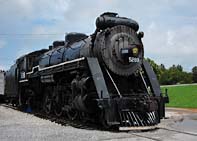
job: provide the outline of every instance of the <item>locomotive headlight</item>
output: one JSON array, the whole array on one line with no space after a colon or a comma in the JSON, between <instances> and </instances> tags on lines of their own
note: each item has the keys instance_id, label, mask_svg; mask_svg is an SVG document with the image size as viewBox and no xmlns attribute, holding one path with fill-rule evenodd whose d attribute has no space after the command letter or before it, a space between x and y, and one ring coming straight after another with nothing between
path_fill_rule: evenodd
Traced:
<instances>
[{"instance_id":1,"label":"locomotive headlight","mask_svg":"<svg viewBox=\"0 0 197 141\"><path fill-rule=\"evenodd\" d=\"M126 48L122 48L121 51L122 56L124 54L128 54L129 53L129 49Z\"/></svg>"},{"instance_id":2,"label":"locomotive headlight","mask_svg":"<svg viewBox=\"0 0 197 141\"><path fill-rule=\"evenodd\" d=\"M131 50L127 48L121 48L121 51L120 51L122 59L124 59L128 58L128 57L130 54Z\"/></svg>"},{"instance_id":3,"label":"locomotive headlight","mask_svg":"<svg viewBox=\"0 0 197 141\"><path fill-rule=\"evenodd\" d=\"M132 52L134 56L137 56L139 51L137 47L133 47L135 48L132 48Z\"/></svg>"}]
</instances>

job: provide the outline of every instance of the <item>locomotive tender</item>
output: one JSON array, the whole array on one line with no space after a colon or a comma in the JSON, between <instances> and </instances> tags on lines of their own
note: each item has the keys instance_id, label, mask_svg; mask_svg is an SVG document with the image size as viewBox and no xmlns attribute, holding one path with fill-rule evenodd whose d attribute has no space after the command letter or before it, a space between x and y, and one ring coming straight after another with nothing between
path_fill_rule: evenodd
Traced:
<instances>
[{"instance_id":1,"label":"locomotive tender","mask_svg":"<svg viewBox=\"0 0 197 141\"><path fill-rule=\"evenodd\" d=\"M137 22L131 19L123 17L119 17L116 13L111 13L107 12L99 16L96 21L96 31L90 36L80 33L70 33L66 35L64 41L54 41L52 46L49 46L49 49L44 49L33 52L18 58L16 62L6 73L6 78L5 93L8 98L22 107L29 107L41 109L47 114L54 114L57 116L62 116L64 112L70 120L79 119L89 119L100 122L105 127L117 126L120 127L148 127L153 126L159 123L161 118L165 117L165 103L169 98L162 95L156 76L148 62L144 60L144 50L142 42L143 32L138 32L139 26Z\"/></svg>"}]
</instances>

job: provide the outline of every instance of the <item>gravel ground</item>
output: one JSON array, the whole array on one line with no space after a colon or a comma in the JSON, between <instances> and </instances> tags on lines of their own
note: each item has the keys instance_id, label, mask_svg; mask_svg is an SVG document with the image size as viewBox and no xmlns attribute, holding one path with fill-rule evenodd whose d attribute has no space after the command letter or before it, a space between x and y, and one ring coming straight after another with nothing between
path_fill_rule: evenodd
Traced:
<instances>
[{"instance_id":1,"label":"gravel ground","mask_svg":"<svg viewBox=\"0 0 197 141\"><path fill-rule=\"evenodd\" d=\"M53 122L43 119L34 116L30 114L20 112L6 107L0 106L0 140L3 141L30 141L43 140L52 141L63 140L74 141L79 140L83 141L98 140L123 139L132 138L137 141L137 138L132 136L132 135L125 133L114 133L105 131L89 130L83 129L79 129L69 126L62 126Z\"/></svg>"},{"instance_id":2,"label":"gravel ground","mask_svg":"<svg viewBox=\"0 0 197 141\"><path fill-rule=\"evenodd\" d=\"M162 130L157 130L149 132L119 132L119 133L104 131L80 129L69 126L62 126L56 123L43 119L34 116L30 114L24 113L2 106L0 106L0 140L3 141L31 141L31 140L35 141L39 140L56 141L66 140L71 141L82 140L80 141L103 140L130 140L134 141L147 140L187 140L197 140L197 136L193 136L179 133ZM160 127L176 127L173 129L179 128L183 128L178 123L183 122L186 116L191 115L186 112L182 112L178 111L174 112L172 109L167 111L167 115L168 119L161 122ZM195 130L191 130L192 133L197 133L197 128L195 124L194 129ZM192 115L192 118L196 118L197 116ZM174 126L178 124L180 126ZM192 126L188 127L189 128Z\"/></svg>"}]
</instances>

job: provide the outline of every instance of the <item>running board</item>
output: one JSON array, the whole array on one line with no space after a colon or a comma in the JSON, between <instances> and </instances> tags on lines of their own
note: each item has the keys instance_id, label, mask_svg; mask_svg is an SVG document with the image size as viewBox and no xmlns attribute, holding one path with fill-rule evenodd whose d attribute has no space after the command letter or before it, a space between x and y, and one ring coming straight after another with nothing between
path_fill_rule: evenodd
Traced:
<instances>
[{"instance_id":1,"label":"running board","mask_svg":"<svg viewBox=\"0 0 197 141\"><path fill-rule=\"evenodd\" d=\"M110 98L108 90L104 79L103 74L98 61L97 58L89 57L87 57L88 66L89 66L91 74L92 74L93 80L98 94L100 99L105 98Z\"/></svg>"}]
</instances>

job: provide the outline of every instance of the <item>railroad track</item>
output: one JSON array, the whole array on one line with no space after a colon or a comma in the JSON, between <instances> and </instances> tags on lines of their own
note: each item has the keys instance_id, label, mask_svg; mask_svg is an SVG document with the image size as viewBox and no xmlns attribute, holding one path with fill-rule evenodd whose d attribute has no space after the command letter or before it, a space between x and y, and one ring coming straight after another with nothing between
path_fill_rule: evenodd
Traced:
<instances>
[{"instance_id":1,"label":"railroad track","mask_svg":"<svg viewBox=\"0 0 197 141\"><path fill-rule=\"evenodd\" d=\"M162 130L166 130L169 131L183 134L192 136L196 136L197 138L197 133L193 133L182 131L179 130L166 128L162 127L158 127L158 129Z\"/></svg>"},{"instance_id":2,"label":"railroad track","mask_svg":"<svg viewBox=\"0 0 197 141\"><path fill-rule=\"evenodd\" d=\"M173 129L162 127L158 127L154 130L166 130L167 131L176 133L186 135L192 136L197 138L197 133L192 133L184 131L180 131L180 130ZM141 138L157 141L163 141L163 139L161 139L154 137L146 135L143 135L138 133L128 132L130 134Z\"/></svg>"}]
</instances>

